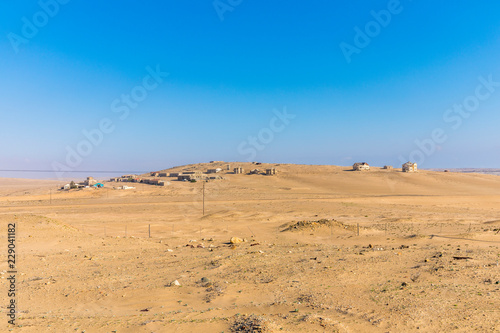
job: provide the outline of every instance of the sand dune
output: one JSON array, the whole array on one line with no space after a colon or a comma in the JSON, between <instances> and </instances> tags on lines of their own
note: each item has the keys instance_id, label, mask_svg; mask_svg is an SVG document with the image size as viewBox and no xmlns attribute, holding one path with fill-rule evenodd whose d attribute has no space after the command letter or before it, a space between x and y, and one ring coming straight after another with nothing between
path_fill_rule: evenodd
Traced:
<instances>
[{"instance_id":1,"label":"sand dune","mask_svg":"<svg viewBox=\"0 0 500 333\"><path fill-rule=\"evenodd\" d=\"M259 325L263 332L438 332L452 330L463 332L500 330L500 269L498 265L500 238L500 177L482 174L427 171L411 173L375 168L367 172L352 172L349 167L234 163L230 166L251 169L278 168L277 176L223 174L225 179L205 183L205 213L203 217L202 183L172 181L164 188L137 183L135 190L112 190L114 183L106 182L103 189L56 191L58 182L9 179L0 179L0 220L5 231L8 222L16 222L19 256L18 296L19 310L16 332L199 332L232 332L240 325L250 327ZM168 171L199 170L227 166L221 162L176 167ZM2 289L6 287L6 264L4 260L0 265ZM242 243L228 244L232 236L244 239ZM176 279L181 286L171 285ZM0 235L5 243L6 232Z\"/></svg>"}]
</instances>

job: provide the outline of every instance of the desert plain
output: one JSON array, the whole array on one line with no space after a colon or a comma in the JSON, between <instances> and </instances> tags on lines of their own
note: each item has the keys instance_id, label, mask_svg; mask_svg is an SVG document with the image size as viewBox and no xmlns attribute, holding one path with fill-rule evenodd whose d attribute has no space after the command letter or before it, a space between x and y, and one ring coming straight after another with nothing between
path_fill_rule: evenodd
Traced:
<instances>
[{"instance_id":1,"label":"desert plain","mask_svg":"<svg viewBox=\"0 0 500 333\"><path fill-rule=\"evenodd\" d=\"M281 164L262 164L259 169L276 168L279 173L274 176L222 173L224 179L205 182L184 182L165 177L166 186L131 184L136 189L118 190L115 182L104 182L104 189L57 190L64 182L47 180L0 179L0 211L2 254L0 288L2 302L0 332L407 332L500 332L500 177L493 175L418 170L415 174L372 167L370 171L355 172L349 167ZM16 223L17 315L15 325L7 324L7 225ZM202 170L227 165L223 162L198 164L172 168L172 172ZM251 163L233 163L248 171L256 167Z\"/></svg>"}]
</instances>

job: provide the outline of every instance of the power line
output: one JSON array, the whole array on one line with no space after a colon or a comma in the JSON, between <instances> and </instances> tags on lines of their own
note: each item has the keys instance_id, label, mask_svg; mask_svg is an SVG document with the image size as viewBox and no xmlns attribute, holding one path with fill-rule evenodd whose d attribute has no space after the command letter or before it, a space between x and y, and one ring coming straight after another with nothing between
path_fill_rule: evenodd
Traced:
<instances>
[{"instance_id":1,"label":"power line","mask_svg":"<svg viewBox=\"0 0 500 333\"><path fill-rule=\"evenodd\" d=\"M78 171L73 171L69 170L71 171L62 171L62 173L146 173L150 171L118 171L106 170ZM11 169L8 169L4 170L0 170L0 172L36 172L44 173L46 172L55 173L59 171L49 170L23 170Z\"/></svg>"}]
</instances>

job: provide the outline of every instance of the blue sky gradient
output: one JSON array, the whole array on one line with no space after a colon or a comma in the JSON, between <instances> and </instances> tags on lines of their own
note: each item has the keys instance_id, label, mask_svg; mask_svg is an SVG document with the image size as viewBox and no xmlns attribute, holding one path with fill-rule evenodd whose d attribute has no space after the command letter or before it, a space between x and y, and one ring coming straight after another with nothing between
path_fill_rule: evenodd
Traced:
<instances>
[{"instance_id":1,"label":"blue sky gradient","mask_svg":"<svg viewBox=\"0 0 500 333\"><path fill-rule=\"evenodd\" d=\"M500 167L500 86L479 88L490 94L455 128L458 120L445 120L447 110L473 96L482 79L500 83L500 3L460 1L441 3L429 1L312 1L306 2L217 0L231 10L223 12L221 21L213 1L170 1L158 2L120 1L96 2L48 0L0 3L0 22L0 107L3 123L0 133L0 169L53 169L55 165L65 165L67 170L156 170L176 165L214 160L322 164L349 165L356 161L366 161L372 165L397 164L412 157L424 168L451 167ZM148 67L170 73L123 120L113 110L112 103L142 84ZM375 20L372 11L378 13L392 6L399 8L385 27L381 25L366 47L361 47L346 60L340 45L346 43L355 47L356 26L366 34L366 25ZM75 150L85 138L81 131L96 129L105 117L112 121L114 129L73 166L67 164L68 147ZM275 113L285 109L295 117L279 131L272 131L272 138L254 149L255 155L241 153L252 148L248 138L266 134ZM36 34L27 38L23 31L26 20L33 24L37 18L42 21ZM431 132L440 128L447 140L433 140ZM13 47L13 34L26 41ZM48 14L44 23L44 8L51 8L53 17ZM433 142L421 149L415 141L422 142Z\"/></svg>"}]
</instances>

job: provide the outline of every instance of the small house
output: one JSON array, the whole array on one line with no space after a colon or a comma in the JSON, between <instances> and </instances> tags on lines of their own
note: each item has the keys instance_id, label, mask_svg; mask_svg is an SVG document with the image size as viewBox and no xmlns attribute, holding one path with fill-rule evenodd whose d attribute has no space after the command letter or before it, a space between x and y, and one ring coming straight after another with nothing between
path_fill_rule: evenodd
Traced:
<instances>
[{"instance_id":1,"label":"small house","mask_svg":"<svg viewBox=\"0 0 500 333\"><path fill-rule=\"evenodd\" d=\"M274 168L270 168L272 169L266 169L266 175L276 175L277 173L276 169Z\"/></svg>"},{"instance_id":2,"label":"small house","mask_svg":"<svg viewBox=\"0 0 500 333\"><path fill-rule=\"evenodd\" d=\"M388 170L392 170L393 168L393 166L389 165L385 165L384 164L383 169Z\"/></svg>"},{"instance_id":3,"label":"small house","mask_svg":"<svg viewBox=\"0 0 500 333\"><path fill-rule=\"evenodd\" d=\"M356 171L366 171L370 170L370 166L365 162L360 162L362 163L357 163L353 164L353 170Z\"/></svg>"},{"instance_id":4,"label":"small house","mask_svg":"<svg viewBox=\"0 0 500 333\"><path fill-rule=\"evenodd\" d=\"M203 175L201 174L182 174L178 176L178 180L180 181L184 181L199 180L203 179Z\"/></svg>"},{"instance_id":5,"label":"small house","mask_svg":"<svg viewBox=\"0 0 500 333\"><path fill-rule=\"evenodd\" d=\"M242 174L244 173L244 169L242 167L238 167L233 169L235 175L236 174Z\"/></svg>"},{"instance_id":6,"label":"small house","mask_svg":"<svg viewBox=\"0 0 500 333\"><path fill-rule=\"evenodd\" d=\"M191 179L191 175L189 174L181 174L178 176L178 180L181 181L190 181Z\"/></svg>"},{"instance_id":7,"label":"small house","mask_svg":"<svg viewBox=\"0 0 500 333\"><path fill-rule=\"evenodd\" d=\"M87 179L84 183L88 186L91 186L97 183L97 181L92 177L87 177Z\"/></svg>"},{"instance_id":8,"label":"small house","mask_svg":"<svg viewBox=\"0 0 500 333\"><path fill-rule=\"evenodd\" d=\"M406 162L406 163L402 165L402 171L405 172L416 172L417 170L417 163L411 162Z\"/></svg>"}]
</instances>

